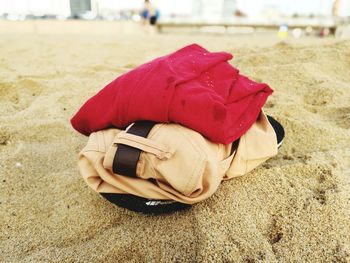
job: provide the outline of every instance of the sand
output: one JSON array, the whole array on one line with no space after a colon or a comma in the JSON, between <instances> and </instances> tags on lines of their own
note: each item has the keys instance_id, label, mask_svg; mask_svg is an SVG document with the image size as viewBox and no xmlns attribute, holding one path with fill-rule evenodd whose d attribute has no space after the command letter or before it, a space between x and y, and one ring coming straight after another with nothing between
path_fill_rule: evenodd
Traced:
<instances>
[{"instance_id":1,"label":"sand","mask_svg":"<svg viewBox=\"0 0 350 263\"><path fill-rule=\"evenodd\" d=\"M350 262L350 49L350 42L342 42L332 39L279 40L274 35L236 36L185 34L146 35L137 25L131 25L132 33L122 24L102 22L0 22L0 254L0 262ZM231 63L253 79L269 83L275 91L266 104L265 111L279 120L286 128L286 138L278 155L247 175L224 183L213 197L194 206L191 210L163 216L146 216L113 206L87 187L77 171L77 155L88 139L71 129L69 119L88 98L117 76L150 59L167 53L194 41L212 50L225 50L236 55Z\"/></svg>"}]
</instances>

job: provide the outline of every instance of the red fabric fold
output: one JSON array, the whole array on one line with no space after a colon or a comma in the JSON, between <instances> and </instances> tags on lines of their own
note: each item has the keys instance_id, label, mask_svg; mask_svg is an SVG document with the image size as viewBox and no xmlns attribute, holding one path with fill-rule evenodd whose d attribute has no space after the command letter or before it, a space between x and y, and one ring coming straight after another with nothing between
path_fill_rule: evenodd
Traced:
<instances>
[{"instance_id":1,"label":"red fabric fold","mask_svg":"<svg viewBox=\"0 0 350 263\"><path fill-rule=\"evenodd\" d=\"M114 80L84 104L71 120L72 125L76 130L85 135L110 127L124 128L133 122L140 120L150 120L158 122L174 122L195 130L215 143L228 144L237 139L247 131L257 118L261 109L267 98L274 91L266 84L257 83L244 76L240 75L238 70L230 65L227 61L232 59L232 55L225 52L209 52L198 45L194 44L185 47L171 54L155 59L128 72Z\"/></svg>"}]
</instances>

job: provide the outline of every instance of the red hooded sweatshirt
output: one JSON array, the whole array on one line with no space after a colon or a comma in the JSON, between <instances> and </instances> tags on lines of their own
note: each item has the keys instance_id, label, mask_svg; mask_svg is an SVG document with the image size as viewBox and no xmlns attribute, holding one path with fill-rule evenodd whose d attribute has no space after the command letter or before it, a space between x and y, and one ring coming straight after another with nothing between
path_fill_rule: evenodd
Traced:
<instances>
[{"instance_id":1,"label":"red hooded sweatshirt","mask_svg":"<svg viewBox=\"0 0 350 263\"><path fill-rule=\"evenodd\" d=\"M212 53L196 44L192 44L173 53L153 60L138 67L118 77L85 103L71 120L71 124L75 129L83 134L88 135L93 132L111 127L124 128L137 120L149 120L159 122L175 122L194 130L216 143L229 144L236 140L248 130L258 117L259 113L267 98L273 91L267 84L257 83L239 74L238 70L230 65L227 61L232 59L232 55L225 52Z\"/></svg>"}]
</instances>

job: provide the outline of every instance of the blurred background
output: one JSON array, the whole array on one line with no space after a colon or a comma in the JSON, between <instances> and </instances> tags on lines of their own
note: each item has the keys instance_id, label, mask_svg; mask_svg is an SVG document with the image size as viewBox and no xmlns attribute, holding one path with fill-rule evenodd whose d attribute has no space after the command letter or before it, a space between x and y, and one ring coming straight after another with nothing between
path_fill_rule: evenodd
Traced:
<instances>
[{"instance_id":1,"label":"blurred background","mask_svg":"<svg viewBox=\"0 0 350 263\"><path fill-rule=\"evenodd\" d=\"M350 0L344 0L337 1L331 0L310 0L306 1L296 0L262 0L258 1L248 0L218 0L214 1L206 0L153 0L152 2L159 8L164 19L175 18L192 19L205 19L211 20L224 19L230 19L238 10L250 17L256 17L270 19L283 16L333 16L332 8L336 1L339 5L338 9L335 13L340 16L350 16ZM114 20L131 18L137 11L141 9L144 2L143 0L36 0L0 0L0 12L5 18L12 19L39 18L54 18L65 19L76 16L85 19L101 19Z\"/></svg>"},{"instance_id":2,"label":"blurred background","mask_svg":"<svg viewBox=\"0 0 350 263\"><path fill-rule=\"evenodd\" d=\"M148 19L147 12L154 12L156 20L151 23L154 27L152 33L169 33L174 32L240 34L249 34L259 31L276 31L278 36L282 38L290 36L296 38L310 35L314 36L323 37L332 35L341 38L349 38L350 0L310 0L306 1L296 0L261 0L257 1L249 0L218 0L214 1L206 0L154 0L147 3L142 0L13 0L0 0L0 19L12 21L46 19L57 20L100 20L139 23Z\"/></svg>"}]
</instances>

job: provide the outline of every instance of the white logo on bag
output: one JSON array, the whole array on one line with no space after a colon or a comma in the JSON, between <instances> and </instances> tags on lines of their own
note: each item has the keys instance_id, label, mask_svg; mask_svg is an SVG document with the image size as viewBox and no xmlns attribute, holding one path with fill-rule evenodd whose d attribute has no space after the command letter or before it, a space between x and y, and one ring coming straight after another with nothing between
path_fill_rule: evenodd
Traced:
<instances>
[{"instance_id":1,"label":"white logo on bag","mask_svg":"<svg viewBox=\"0 0 350 263\"><path fill-rule=\"evenodd\" d=\"M174 203L174 201L150 201L146 202L146 205L151 206L161 205L170 204Z\"/></svg>"}]
</instances>

